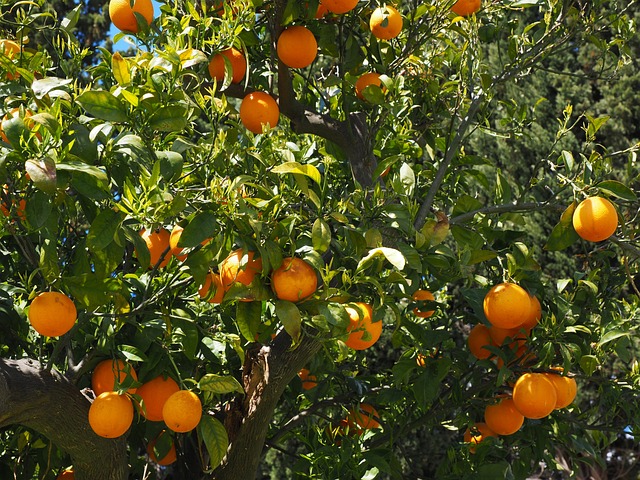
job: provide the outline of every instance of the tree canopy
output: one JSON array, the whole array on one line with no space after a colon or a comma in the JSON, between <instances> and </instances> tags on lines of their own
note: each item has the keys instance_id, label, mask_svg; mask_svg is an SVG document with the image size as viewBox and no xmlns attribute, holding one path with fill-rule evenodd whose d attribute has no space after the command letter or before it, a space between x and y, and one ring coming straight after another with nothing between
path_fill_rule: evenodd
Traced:
<instances>
[{"instance_id":1,"label":"tree canopy","mask_svg":"<svg viewBox=\"0 0 640 480\"><path fill-rule=\"evenodd\" d=\"M160 2L117 0L59 9L43 1L1 3L0 94L3 111L0 133L0 322L0 477L54 479L70 466L78 480L304 478L588 478L637 471L638 381L636 321L639 315L637 217L637 3L597 0L482 2L474 0L415 2L257 0ZM124 54L101 43L108 8L110 20L138 47Z\"/></svg>"}]
</instances>

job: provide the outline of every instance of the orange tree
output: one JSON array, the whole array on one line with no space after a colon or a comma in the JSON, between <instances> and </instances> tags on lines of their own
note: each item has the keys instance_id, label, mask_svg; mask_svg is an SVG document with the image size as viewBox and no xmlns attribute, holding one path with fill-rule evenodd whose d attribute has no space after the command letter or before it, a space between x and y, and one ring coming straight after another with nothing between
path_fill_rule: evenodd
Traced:
<instances>
[{"instance_id":1,"label":"orange tree","mask_svg":"<svg viewBox=\"0 0 640 480\"><path fill-rule=\"evenodd\" d=\"M635 3L561 1L469 2L397 2L392 9L376 1L263 1L165 2L150 18L148 5L132 9L136 33L122 32L137 48L130 58L100 48L98 63L84 71L82 59L88 55L73 35L80 8L55 21L57 65L33 38L39 2L2 2L0 28L20 47L0 53L0 95L4 112L0 161L2 245L0 399L0 476L52 478L71 465L78 480L144 478L253 479L266 452L276 478L300 476L311 478L524 478L538 471L603 465L612 448L638 425L635 321L638 316L635 164L635 144L614 152L596 135L608 118L562 104L545 130L555 139L532 165L520 165L518 158L488 158L468 142L482 135L525 136L540 103L500 96L508 86L556 69L557 60L588 43L594 64L611 79L629 61ZM510 397L517 380L526 374L562 375L576 381L577 393L556 393L566 382L537 377L552 411L520 421L514 409L491 409L491 424L510 425L500 437L484 423L484 410ZM54 338L38 333L28 322L34 299L47 290L73 302L78 317L70 331ZM302 68L288 67L278 56L277 41L283 29L303 25L316 39L318 52L287 50L305 58ZM580 225L609 233L595 243L578 237L572 214L582 199L608 197L614 210L580 213ZM89 422L93 369L108 359L116 393L103 392ZM537 413L539 393L518 382L526 402ZM380 81L355 90L359 77L376 72ZM467 348L469 331L482 324L486 333ZM489 290L511 291L511 296L485 302ZM55 325L59 307L37 317ZM569 146L564 139L578 132L582 144ZM130 2L118 2L118 15L126 17ZM232 70L240 58L246 63L242 76ZM286 279L274 294L274 272ZM115 422L127 432L110 439ZM313 377L315 385L303 389L303 379Z\"/></svg>"}]
</instances>

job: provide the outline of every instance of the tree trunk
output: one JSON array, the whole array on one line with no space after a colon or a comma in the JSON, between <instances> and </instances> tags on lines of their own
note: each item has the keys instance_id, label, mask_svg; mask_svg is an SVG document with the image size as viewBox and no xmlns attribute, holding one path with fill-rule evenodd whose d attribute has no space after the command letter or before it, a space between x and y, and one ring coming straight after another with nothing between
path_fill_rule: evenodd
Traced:
<instances>
[{"instance_id":1,"label":"tree trunk","mask_svg":"<svg viewBox=\"0 0 640 480\"><path fill-rule=\"evenodd\" d=\"M37 361L29 359L14 360L0 359L0 427L16 424L21 424L46 436L58 447L71 456L76 480L124 480L128 478L127 451L125 437L111 440L97 436L90 427L88 420L89 401L73 384L57 371L43 370Z\"/></svg>"},{"instance_id":2,"label":"tree trunk","mask_svg":"<svg viewBox=\"0 0 640 480\"><path fill-rule=\"evenodd\" d=\"M298 346L291 350L291 338L285 333L280 333L270 345L265 345L252 355L248 353L243 374L244 386L246 395L242 404L238 405L235 412L228 412L230 418L234 418L234 413L241 419L237 428L226 426L230 432L230 445L223 463L214 473L214 480L247 480L254 479L260 462L265 441L274 411L285 388L297 373L321 347L321 343L312 337L303 337Z\"/></svg>"}]
</instances>

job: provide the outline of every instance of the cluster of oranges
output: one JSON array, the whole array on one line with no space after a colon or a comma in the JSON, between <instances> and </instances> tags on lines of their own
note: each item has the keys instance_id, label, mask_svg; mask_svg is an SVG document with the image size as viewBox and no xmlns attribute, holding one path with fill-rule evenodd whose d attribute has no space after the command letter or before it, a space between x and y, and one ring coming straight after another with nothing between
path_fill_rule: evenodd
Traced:
<instances>
[{"instance_id":1,"label":"cluster of oranges","mask_svg":"<svg viewBox=\"0 0 640 480\"><path fill-rule=\"evenodd\" d=\"M325 432L330 440L337 445L341 445L341 438L346 435L351 436L358 436L363 434L365 430L381 428L380 420L381 418L375 407L367 403L361 403L354 408L350 409L346 417L341 419L336 425L328 426Z\"/></svg>"},{"instance_id":2,"label":"cluster of oranges","mask_svg":"<svg viewBox=\"0 0 640 480\"><path fill-rule=\"evenodd\" d=\"M182 390L171 377L157 376L138 387L132 386L122 393L118 391L122 386L137 384L137 374L131 365L119 359L108 359L99 363L93 371L91 381L93 390L96 396L89 410L88 418L90 426L96 434L105 438L116 438L124 434L130 427L134 418L134 405L146 420L156 422L163 421L168 429L177 433L186 433L194 429L199 424L202 414L202 405L198 396L190 390ZM171 463L176 459L175 447L172 441L168 452L160 459L155 458L154 447L159 438L149 441L148 452L153 461L165 465ZM169 434L163 430L158 437Z\"/></svg>"},{"instance_id":3,"label":"cluster of oranges","mask_svg":"<svg viewBox=\"0 0 640 480\"><path fill-rule=\"evenodd\" d=\"M553 410L568 407L573 401L577 392L576 380L567 375L562 375L562 368L554 368L551 372L539 373L522 373L514 384L511 396L500 396L495 403L487 406L485 410L484 422L479 422L465 432L464 441L475 445L485 438L500 435L510 435L516 432L522 427L525 418L538 419L548 416ZM505 345L515 351L521 365L531 358L526 353L526 340L541 318L541 305L536 296L529 293L517 284L506 282L493 286L485 296L483 304L484 313L490 325L478 324L472 329L468 338L469 350L478 359L492 358L493 353L488 346L499 347ZM502 366L502 360L497 358L498 366Z\"/></svg>"}]
</instances>

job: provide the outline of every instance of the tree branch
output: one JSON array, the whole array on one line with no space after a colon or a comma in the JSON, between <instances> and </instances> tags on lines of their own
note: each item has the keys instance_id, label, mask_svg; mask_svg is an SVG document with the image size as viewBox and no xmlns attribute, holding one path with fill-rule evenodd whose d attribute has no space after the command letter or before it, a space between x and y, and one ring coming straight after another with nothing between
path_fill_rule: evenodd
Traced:
<instances>
[{"instance_id":1,"label":"tree branch","mask_svg":"<svg viewBox=\"0 0 640 480\"><path fill-rule=\"evenodd\" d=\"M29 359L12 360L8 359L0 359L0 427L16 424L20 424L39 432L51 440L54 444L72 457L76 478L80 480L125 480L128 476L126 438L108 439L97 436L92 430L88 422L89 400L61 374L54 370L44 370L36 361Z\"/></svg>"}]
</instances>

